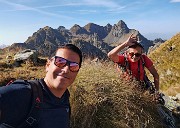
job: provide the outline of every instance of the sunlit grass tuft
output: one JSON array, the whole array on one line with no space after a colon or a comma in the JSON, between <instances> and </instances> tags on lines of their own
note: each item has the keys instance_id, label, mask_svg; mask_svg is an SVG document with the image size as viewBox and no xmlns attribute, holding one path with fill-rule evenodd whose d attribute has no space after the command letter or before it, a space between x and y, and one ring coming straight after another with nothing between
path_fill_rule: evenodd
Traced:
<instances>
[{"instance_id":1,"label":"sunlit grass tuft","mask_svg":"<svg viewBox=\"0 0 180 128\"><path fill-rule=\"evenodd\" d=\"M133 87L138 83L135 81L125 81L119 78L117 73L113 64L101 63L90 63L83 66L75 82L70 88L71 92L72 118L71 126L74 128L127 128L132 127L136 128L145 127L147 128L160 127L160 122L157 115L156 106L152 100L152 96L143 94Z\"/></svg>"}]
</instances>

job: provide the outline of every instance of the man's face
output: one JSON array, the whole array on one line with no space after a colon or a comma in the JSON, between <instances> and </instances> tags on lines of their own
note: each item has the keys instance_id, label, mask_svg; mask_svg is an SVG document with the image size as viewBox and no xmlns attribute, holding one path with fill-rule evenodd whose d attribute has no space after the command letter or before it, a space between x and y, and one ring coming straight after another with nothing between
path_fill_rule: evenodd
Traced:
<instances>
[{"instance_id":1,"label":"man's face","mask_svg":"<svg viewBox=\"0 0 180 128\"><path fill-rule=\"evenodd\" d=\"M135 62L139 60L142 53L142 48L141 47L138 47L134 48L129 48L128 53L128 58L133 62Z\"/></svg>"},{"instance_id":2,"label":"man's face","mask_svg":"<svg viewBox=\"0 0 180 128\"><path fill-rule=\"evenodd\" d=\"M45 81L48 86L48 87L56 89L65 89L73 83L76 77L78 72L72 72L69 67L68 65L63 66L59 67L54 64L55 58L53 57L46 65L46 74ZM59 49L56 54L57 57L61 57L69 61L74 62L78 64L79 64L80 60L79 55L76 53L68 49Z\"/></svg>"}]
</instances>

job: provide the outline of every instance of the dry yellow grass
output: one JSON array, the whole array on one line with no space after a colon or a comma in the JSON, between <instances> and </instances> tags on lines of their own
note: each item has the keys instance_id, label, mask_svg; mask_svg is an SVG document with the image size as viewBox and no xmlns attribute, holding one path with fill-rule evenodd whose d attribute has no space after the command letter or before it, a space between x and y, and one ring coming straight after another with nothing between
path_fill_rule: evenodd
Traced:
<instances>
[{"instance_id":1,"label":"dry yellow grass","mask_svg":"<svg viewBox=\"0 0 180 128\"><path fill-rule=\"evenodd\" d=\"M180 59L179 55L180 51L180 33L178 33L174 36L169 40L168 40L164 43L158 48L150 53L149 56L153 61L155 65L155 66L158 70L158 71L160 78L160 84L162 90L167 94L171 95L175 95L175 93L172 93L171 89L177 89L176 87L180 85Z\"/></svg>"},{"instance_id":2,"label":"dry yellow grass","mask_svg":"<svg viewBox=\"0 0 180 128\"><path fill-rule=\"evenodd\" d=\"M73 85L69 89L71 93L71 100L70 98L72 109L71 124L72 128L134 128L142 128L140 127L149 128L161 128L160 118L158 116L156 109L156 105L151 101L151 96L143 94L133 88L136 84L136 82L124 81L119 78L117 73L113 64L109 62L103 63L92 63L85 61ZM23 65L23 67L15 68L7 68L5 64L1 62L0 65L0 85L5 83L11 78L18 78L27 79L31 77L40 78L44 77L45 72L44 70L44 66L29 66Z\"/></svg>"},{"instance_id":3,"label":"dry yellow grass","mask_svg":"<svg viewBox=\"0 0 180 128\"><path fill-rule=\"evenodd\" d=\"M105 63L87 63L83 65L83 66L79 73L79 74L74 84L70 87L71 92L72 120L71 124L73 128L130 128L128 127L134 128L138 128L142 127L147 128L156 128L156 127L160 128L162 127L156 110L156 106L152 100L152 96L143 94L137 90L133 89L137 82L133 81L124 81L118 77L118 75L113 64Z\"/></svg>"}]
</instances>

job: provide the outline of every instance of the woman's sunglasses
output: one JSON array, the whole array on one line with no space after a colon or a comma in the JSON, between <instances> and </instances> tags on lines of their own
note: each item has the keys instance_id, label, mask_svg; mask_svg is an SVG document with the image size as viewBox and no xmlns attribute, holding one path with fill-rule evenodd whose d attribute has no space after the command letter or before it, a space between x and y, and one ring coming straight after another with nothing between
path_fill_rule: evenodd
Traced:
<instances>
[{"instance_id":1,"label":"woman's sunglasses","mask_svg":"<svg viewBox=\"0 0 180 128\"><path fill-rule=\"evenodd\" d=\"M132 58L134 56L139 57L143 54L139 53L130 52L129 54Z\"/></svg>"},{"instance_id":2,"label":"woman's sunglasses","mask_svg":"<svg viewBox=\"0 0 180 128\"><path fill-rule=\"evenodd\" d=\"M55 60L54 63L57 67L62 68L67 65L69 66L69 70L72 72L78 72L80 68L79 64L75 62L72 62L64 58L58 56L54 56Z\"/></svg>"}]
</instances>

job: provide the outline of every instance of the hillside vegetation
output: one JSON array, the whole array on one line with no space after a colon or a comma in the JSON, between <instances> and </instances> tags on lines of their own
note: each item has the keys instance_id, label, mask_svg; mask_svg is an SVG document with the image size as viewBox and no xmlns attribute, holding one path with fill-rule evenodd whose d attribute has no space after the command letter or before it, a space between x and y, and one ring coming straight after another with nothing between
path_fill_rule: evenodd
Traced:
<instances>
[{"instance_id":1,"label":"hillside vegetation","mask_svg":"<svg viewBox=\"0 0 180 128\"><path fill-rule=\"evenodd\" d=\"M92 62L87 60L84 61L76 79L72 86L69 89L71 93L71 97L70 100L72 109L71 120L71 127L74 128L143 128L162 128L161 119L158 114L156 105L152 99L152 96L146 93L145 94L134 88L137 84L136 81L126 81L121 79L116 71L113 62ZM172 38L161 45L160 47L153 51L148 55L153 61L157 69L160 76L160 90L169 94L175 94L180 92L180 59L179 55L180 49L180 33ZM5 63L5 59L6 55L2 52L0 52L0 86L4 85L13 78L17 79L19 78L23 79L38 78L43 78L45 74L45 65L39 64L39 66L29 65L24 64L20 67L15 67L9 66Z\"/></svg>"},{"instance_id":2,"label":"hillside vegetation","mask_svg":"<svg viewBox=\"0 0 180 128\"><path fill-rule=\"evenodd\" d=\"M171 38L171 39L160 45L160 47L155 50L151 52L149 56L153 61L154 62L160 76L160 88L165 91L169 93L170 94L174 94L180 92L180 33L178 33L178 34Z\"/></svg>"},{"instance_id":3,"label":"hillside vegetation","mask_svg":"<svg viewBox=\"0 0 180 128\"><path fill-rule=\"evenodd\" d=\"M142 94L139 90L135 90L136 81L125 81L120 79L115 69L114 65L111 64L97 63L84 64L74 84L70 87L71 93L72 115L72 119L71 124L73 128L130 128L128 127L137 128L143 127L146 128L161 128L160 118L157 113L156 104L152 101L152 97L147 94Z\"/></svg>"},{"instance_id":4,"label":"hillside vegetation","mask_svg":"<svg viewBox=\"0 0 180 128\"><path fill-rule=\"evenodd\" d=\"M71 103L72 109L71 124L72 128L127 128L131 127L138 128L142 127L147 128L161 128L160 118L157 113L156 108L156 104L152 101L152 97L150 95L144 94L134 89L135 84L136 86L136 81L124 81L119 78L117 73L113 64L109 62L105 63L100 63L84 62L74 83L69 89L71 93ZM4 85L12 78L19 78L28 79L31 77L40 78L44 77L45 71L43 66L38 66L22 65L22 67L16 68L9 68L0 60L0 85Z\"/></svg>"}]
</instances>

